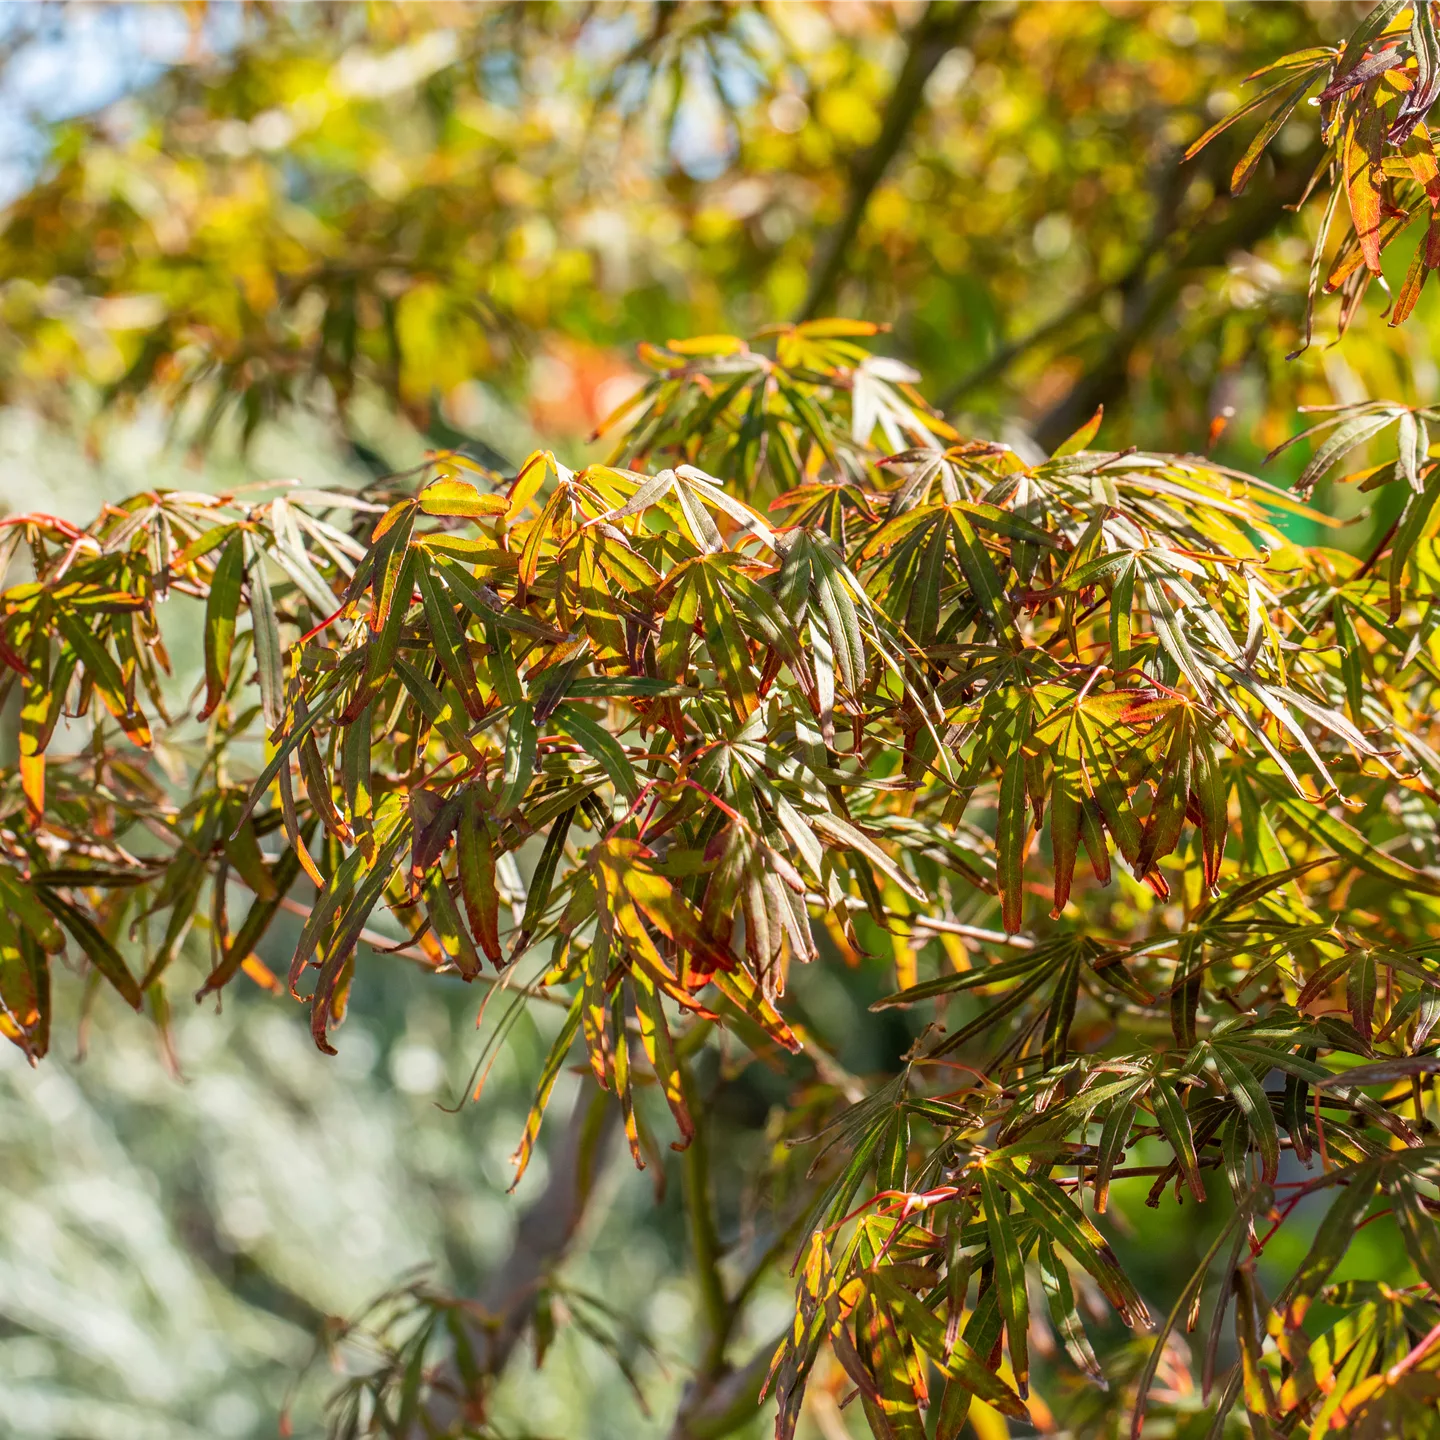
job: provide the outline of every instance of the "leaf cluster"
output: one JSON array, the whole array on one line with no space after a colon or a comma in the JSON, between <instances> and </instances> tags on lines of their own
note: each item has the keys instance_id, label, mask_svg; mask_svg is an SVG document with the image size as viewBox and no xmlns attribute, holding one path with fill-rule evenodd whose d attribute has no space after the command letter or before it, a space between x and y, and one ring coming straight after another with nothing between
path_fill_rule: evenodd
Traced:
<instances>
[{"instance_id":1,"label":"leaf cluster","mask_svg":"<svg viewBox=\"0 0 1440 1440\"><path fill-rule=\"evenodd\" d=\"M280 986L255 952L283 909L305 917L283 984L307 1005L315 1044L328 1052L369 949L390 948L491 991L500 1039L526 1008L560 1017L514 1159L523 1174L556 1083L578 1045L642 1165L695 1137L694 1064L724 1031L759 1059L808 1054L823 1083L802 1117L823 1136L807 1179L795 1324L774 1359L779 1435L792 1433L817 1364L839 1365L878 1435L957 1434L976 1402L1033 1418L1064 1399L1030 1390L1031 1275L1075 1366L1103 1377L1097 1307L1141 1333L1151 1309L1101 1228L1116 1182L1146 1176L1152 1204L1230 1196L1229 1225L1165 1329L1196 1322L1206 1274L1228 1243L1201 1391L1284 1432L1419 1404L1434 1380L1432 1035L1440 1012L1435 930L1432 545L1428 505L1389 567L1288 544L1282 526L1300 501L1200 458L1096 449L1100 416L1040 464L957 434L925 405L904 368L865 350L875 326L824 320L755 336L673 341L645 352L654 378L614 425L614 454L577 472L543 451L505 478L448 455L368 498L325 492L141 496L82 530L39 515L6 522L36 577L6 590L3 662L24 714L0 866L0 1027L35 1058L51 1043L53 975L61 953L164 1024L169 971L192 925L210 937L202 997L248 976ZM794 965L893 964L898 989L878 1007L938 1007L896 1078L869 1088L843 1074L787 998ZM1326 1287L1347 1234L1383 1191L1419 1281L1405 1288ZM159 604L183 596L204 607L204 681L181 716L166 695ZM1309 1259L1275 1301L1261 1292L1264 1246L1303 1196L1335 1196ZM1398 482L1432 486L1424 413L1403 417ZM1138 1430L1163 1346L1111 1387ZM88 721L89 743L68 757L55 745L61 716ZM1343 1317L1313 1336L1303 1323L1317 1298ZM1359 433L1352 418L1316 456L1326 463ZM1290 1159L1319 1169L1311 1180L1281 1180ZM1234 1299L1235 1348L1215 1338Z\"/></svg>"}]
</instances>

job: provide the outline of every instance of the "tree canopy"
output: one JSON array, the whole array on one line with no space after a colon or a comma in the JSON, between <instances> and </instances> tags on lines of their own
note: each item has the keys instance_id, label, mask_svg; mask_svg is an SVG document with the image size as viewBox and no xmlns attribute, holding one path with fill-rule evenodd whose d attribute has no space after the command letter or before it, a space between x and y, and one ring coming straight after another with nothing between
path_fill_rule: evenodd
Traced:
<instances>
[{"instance_id":1,"label":"tree canopy","mask_svg":"<svg viewBox=\"0 0 1440 1440\"><path fill-rule=\"evenodd\" d=\"M431 446L422 465L347 489L289 481L134 495L85 526L40 512L5 516L1 691L16 698L18 756L0 792L0 1031L38 1062L52 1045L72 972L88 1007L112 993L166 1030L176 995L221 996L243 976L302 1001L318 1049L343 1047L345 1013L386 950L474 992L487 1025L472 1100L513 1027L538 1024L549 1045L515 1152L516 1181L548 1142L546 1188L482 1298L403 1286L362 1322L373 1356L333 1397L336 1436L488 1434L491 1388L527 1335L541 1362L559 1324L614 1332L602 1301L566 1289L563 1268L611 1148L679 1180L700 1323L673 1436L854 1425L891 1440L1053 1431L1078 1435L1436 1433L1440 1314L1435 1128L1440 912L1435 408L1341 394L1300 429L1270 413L1287 472L1269 480L1227 459L1216 375L1233 348L1269 408L1311 395L1319 362L1304 349L1321 274L1361 370L1410 378L1399 322L1422 331L1430 228L1386 315L1365 300L1389 244L1436 199L1425 113L1439 83L1432 9L1380 5L1350 38L1319 35L1308 11L933 4L922 7L483 7L441 26L422 10L263 10L229 50L174 69L145 108L61 127L48 167L6 213L7 396L61 406L56 379L168 404L193 445L313 405L354 441L353 406L394 401ZM475 377L510 397L544 384L544 354L568 364L650 324L633 389L517 464L465 432L454 394ZM1207 1235L1195 1272L1157 1287L1122 1242L1137 1201ZM829 971L882 1058L849 1067L803 995L806 969ZM1199 55L1275 84L1203 133ZM934 293L981 326L987 299L1015 316L1060 289L1072 298L1008 345L950 324ZM748 1333L758 1285L789 1271L795 1306L778 1335ZM182 626L203 637L192 693L176 702L169 651ZM1339 1271L1357 1229L1389 1234L1380 1273ZM568 1120L545 1115L558 1079L576 1064L593 1076ZM1305 276L1236 289L1269 246ZM1357 538L1332 494L1374 495ZM1271 1247L1316 1226L1278 1277ZM1314 92L1318 134L1288 128ZM304 920L280 955L277 917ZM1259 131L1227 126L1271 102ZM827 222L797 239L805 205Z\"/></svg>"},{"instance_id":2,"label":"tree canopy","mask_svg":"<svg viewBox=\"0 0 1440 1440\"><path fill-rule=\"evenodd\" d=\"M1320 354L1286 364L1304 336L1308 241L1290 215L1323 150L1303 106L1271 134L1259 178L1237 199L1228 184L1251 136L1232 130L1183 164L1184 149L1236 103L1243 76L1289 52L1345 37L1343 8L962 4L877 5L307 6L220 12L152 91L61 127L32 187L9 208L0 243L6 282L3 394L42 398L75 379L196 405L190 428L234 410L250 427L294 404L333 404L377 384L418 417L476 379L530 397L562 382L552 364L536 385L525 360L545 346L585 391L598 348L698 333L747 333L775 320L847 312L883 320L947 408L1026 427L1051 449L1105 403L1126 444L1203 446L1212 415L1239 404L1264 438L1231 458L1252 462L1284 436L1293 405L1330 399ZM1392 393L1414 362L1362 319L1345 356L1377 393ZM570 403L580 432L599 418Z\"/></svg>"}]
</instances>

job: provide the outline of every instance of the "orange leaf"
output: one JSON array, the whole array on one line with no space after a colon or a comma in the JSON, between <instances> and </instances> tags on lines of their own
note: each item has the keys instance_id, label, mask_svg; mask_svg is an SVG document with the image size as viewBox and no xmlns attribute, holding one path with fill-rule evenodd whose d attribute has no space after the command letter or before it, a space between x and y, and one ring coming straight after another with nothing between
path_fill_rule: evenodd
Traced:
<instances>
[{"instance_id":1,"label":"orange leaf","mask_svg":"<svg viewBox=\"0 0 1440 1440\"><path fill-rule=\"evenodd\" d=\"M1347 126L1344 150L1345 180L1354 224L1366 265L1375 275L1380 273L1381 236L1380 231L1383 212L1383 177L1382 164L1383 120L1371 96L1359 104Z\"/></svg>"},{"instance_id":2,"label":"orange leaf","mask_svg":"<svg viewBox=\"0 0 1440 1440\"><path fill-rule=\"evenodd\" d=\"M241 962L241 970L258 986L275 994L281 994L283 989L280 981L258 956L251 954Z\"/></svg>"}]
</instances>

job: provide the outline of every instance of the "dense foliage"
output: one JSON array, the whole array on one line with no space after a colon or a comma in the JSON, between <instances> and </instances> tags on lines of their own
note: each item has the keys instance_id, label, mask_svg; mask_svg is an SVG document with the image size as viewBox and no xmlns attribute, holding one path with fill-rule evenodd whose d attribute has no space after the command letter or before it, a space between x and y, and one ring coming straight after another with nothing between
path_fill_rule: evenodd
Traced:
<instances>
[{"instance_id":1,"label":"dense foliage","mask_svg":"<svg viewBox=\"0 0 1440 1440\"><path fill-rule=\"evenodd\" d=\"M641 347L647 383L600 427L612 452L576 470L545 450L504 475L453 449L356 492L278 485L224 494L155 491L109 507L86 529L40 513L6 517L4 559L32 569L4 592L3 685L19 703L19 750L0 816L0 1030L37 1061L50 1046L62 955L82 974L87 1006L106 987L166 1027L175 965L191 929L209 937L208 997L247 975L303 999L318 1048L343 1046L345 1011L383 949L479 987L499 1014L476 1074L520 1016L538 1017L552 1039L514 1162L526 1171L558 1076L578 1056L597 1082L552 1149L544 1207L512 1257L501 1309L412 1285L380 1302L376 1363L341 1387L331 1416L337 1435L484 1433L489 1389L525 1332L541 1357L560 1322L610 1333L602 1302L567 1289L560 1268L615 1124L641 1167L679 1149L703 1331L674 1434L718 1437L754 1419L762 1390L780 1438L796 1434L815 1374L838 1372L877 1437L1003 1433L1004 1416L1073 1433L1436 1434L1440 1325L1434 1027L1440 1019L1436 586L1434 410L1371 402L1324 417L1296 496L1207 457L1102 447L1101 412L1040 459L952 428L870 323L811 320ZM1414 148L1433 17L1383 5L1350 47L1309 52L1294 100L1321 82L1348 126ZM715 1142L724 1076L769 1067L780 1090L761 1154L743 1157L765 1233L743 1273L724 1263L713 1194L731 1156ZM849 1074L787 992L805 964L870 975L888 966L875 1020L895 1042L886 1074ZM1111 1245L1137 1178L1150 1206L1224 1217L1199 1267L1161 1315ZM1293 538L1335 525L1305 500L1348 452L1394 424L1397 453L1346 478L1397 502L1395 523L1362 555ZM164 616L189 602L204 633L204 679L182 714L166 706ZM796 1275L794 1318L774 1341L737 1354L755 1287L778 1268ZM1404 1271L1334 1279L1357 1228L1391 1229ZM1314 1242L1275 1295L1265 1289L1266 1247L1318 1210ZM285 910L305 918L283 981L256 954ZM1350 170L1357 266L1379 268ZM1197 1388L1175 1336L1204 1331ZM1271 119L1240 166L1239 184L1282 121ZM84 721L74 754L56 738L63 718Z\"/></svg>"},{"instance_id":2,"label":"dense foliage","mask_svg":"<svg viewBox=\"0 0 1440 1440\"><path fill-rule=\"evenodd\" d=\"M1329 1393L1303 1370L1299 1323L1373 1195L1386 1191L1422 1281L1435 1275L1423 1109L1436 974L1415 922L1440 880L1389 847L1399 794L1432 792L1435 764L1424 722L1433 675L1415 598L1429 551L1396 545L1385 568L1288 547L1273 522L1295 502L1196 460L1092 449L1096 424L1034 468L998 445L962 441L917 401L902 370L859 349L860 324L822 321L777 332L773 356L724 336L650 352L657 376L632 406L614 463L574 471L539 453L502 489L458 459L438 460L358 544L342 521L380 507L335 494L143 497L83 531L18 516L39 578L7 592L7 663L23 693L20 779L31 816L13 815L4 935L7 1031L37 1054L49 1039L48 959L69 937L126 1001L163 1008L164 970L207 893L215 991L235 977L304 870L317 889L288 977L307 996L316 1044L329 1050L374 908L386 901L434 969L503 971L515 1004L561 996L565 1013L516 1162L527 1163L551 1082L580 1036L598 1081L616 1092L637 1163L659 1127L634 1100L634 1073L654 1077L682 1147L696 1132L686 1068L718 1022L761 1049L805 1043L781 1015L787 968L817 957L892 951L902 1006L983 993L916 1044L898 1076L848 1106L844 1082L797 1111L800 1129L829 1135L807 1224L797 1325L776 1365L782 1434L790 1432L818 1346L834 1345L880 1434L913 1432L927 1384L910 1346L948 1375L939 1423L954 1434L974 1395L1020 1415L1028 1382L1026 1261L1034 1252L1060 1334L1093 1370L1073 1294L1093 1284L1137 1327L1147 1310L1078 1201L1088 1187L1098 1212L1129 1147L1153 1138L1156 1203L1172 1181L1203 1201L1207 1170L1221 1171L1235 1201L1230 1272L1243 1354L1219 1388L1263 1415L1289 1383L1288 1410L1394 1403L1429 1384L1423 1369L1385 1370L1433 1326L1432 1301L1350 1288L1354 1385ZM179 806L136 759L158 715L156 602L171 591L205 597L207 755ZM1342 1184L1335 1210L1278 1309L1280 1349L1260 1351L1272 1307L1252 1283L1264 1228L1305 1193ZM92 746L69 763L44 756L61 708L98 716ZM242 786L231 753L258 725L270 740L264 770ZM131 973L114 940L154 917L144 976ZM1282 1146L1322 1167L1275 1200ZM141 826L166 842L146 860L122 847ZM233 882L254 894L233 934L226 913ZM1007 1340L1009 1381L985 1369Z\"/></svg>"},{"instance_id":3,"label":"dense foliage","mask_svg":"<svg viewBox=\"0 0 1440 1440\"><path fill-rule=\"evenodd\" d=\"M1343 41L1354 11L1334 4L1191 5L785 4L427 5L225 7L151 90L60 126L36 180L0 220L0 396L49 407L81 380L116 400L164 400L189 439L259 427L298 408L352 412L377 390L428 429L436 418L497 444L495 407L475 403L477 383L513 398L555 434L582 435L613 403L600 394L638 338L753 330L774 319L841 312L883 318L938 400L983 419L986 434L1022 427L1051 449L1105 404L1120 443L1201 448L1212 418L1234 407L1227 458L1250 464L1287 434L1294 405L1329 401L1332 372L1320 347L1287 364L1304 339L1309 238L1322 204L1291 213L1323 156L1314 111L1302 104L1274 136L1246 193L1232 198L1227 185L1250 140L1239 125L1183 164L1184 148L1246 93L1240 78L1290 50ZM1423 347L1398 346L1361 306L1344 359L1377 395L1425 380ZM1427 336L1434 317L1424 303L1411 328Z\"/></svg>"}]
</instances>

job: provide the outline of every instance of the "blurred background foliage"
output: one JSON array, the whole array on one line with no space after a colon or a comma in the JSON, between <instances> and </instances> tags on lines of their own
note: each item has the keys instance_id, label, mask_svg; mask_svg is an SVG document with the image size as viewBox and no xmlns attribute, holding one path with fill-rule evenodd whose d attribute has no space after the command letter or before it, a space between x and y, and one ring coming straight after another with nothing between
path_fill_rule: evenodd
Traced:
<instances>
[{"instance_id":1,"label":"blurred background foliage","mask_svg":"<svg viewBox=\"0 0 1440 1440\"><path fill-rule=\"evenodd\" d=\"M1344 36L1365 7L1347 4L414 4L14 5L0 11L0 186L0 499L87 520L101 501L151 484L208 489L281 473L354 486L454 443L499 469L544 442L575 464L597 452L589 432L640 383L634 344L828 312L888 320L885 348L922 371L926 390L966 432L1049 446L1104 404L1106 444L1202 450L1247 467L1301 426L1296 407L1392 396L1433 404L1440 309L1432 287L1403 331L1387 331L1377 286L1337 352L1332 301L1298 360L1314 207L1291 211L1320 155L1313 110L1288 122L1244 198L1230 198L1226 179L1250 136L1243 125L1182 167L1184 147L1242 98L1241 78L1281 53ZM101 1002L85 1020L88 1059L58 1051L40 1073L0 1051L0 1374L8 1433L41 1437L267 1436L319 1329L424 1264L443 1285L471 1288L503 1258L526 1198L544 1188L543 1159L509 1199L507 1166L546 1039L525 1035L502 1056L484 1109L448 1114L479 1051L472 1002L454 986L413 986L396 959L394 976L358 997L335 1062L313 1053L298 1014L257 987L175 1020L170 1038ZM674 1185L658 1201L650 1178L613 1166L568 1283L602 1296L624 1322L603 1326L658 1418L674 1409L692 1306ZM538 1377L517 1365L495 1403L499 1434L663 1435L601 1346L566 1327ZM891 1066L911 1037L865 1017L887 976L814 967L796 978L798 1006L855 1073ZM1204 1224L1180 1229L1139 1207L1124 1259L1161 1305L1204 1250ZM726 1146L764 1146L771 1095L752 1066L728 1092ZM1316 500L1352 520L1337 542L1354 551L1389 520L1322 486ZM295 1394L295 1433L316 1434L329 1378L315 1373ZM851 1432L822 1394L806 1423L828 1440ZM1288 1275L1306 1242L1280 1236L1266 1260ZM742 1234L752 1196L721 1193L725 1224ZM199 637L177 637L178 683L192 682ZM1303 445L1263 472L1283 482L1305 462ZM1183 1358L1167 1374L1183 1407Z\"/></svg>"},{"instance_id":2,"label":"blurred background foliage","mask_svg":"<svg viewBox=\"0 0 1440 1440\"><path fill-rule=\"evenodd\" d=\"M1241 78L1280 53L1346 35L1357 13L1351 5L710 4L696 4L206 6L125 25L126 8L12 10L6 76L12 83L80 26L168 60L160 74L100 109L49 128L0 229L3 396L47 409L86 392L171 405L200 441L225 419L247 434L295 409L341 418L362 399L382 394L422 430L445 424L514 448L509 408L544 435L578 441L624 392L636 338L746 330L817 311L888 317L893 351L921 368L930 394L979 425L1019 428L1052 445L1105 402L1112 443L1203 447L1213 418L1233 408L1228 458L1257 458L1288 433L1295 406L1405 389L1429 401L1433 300L1398 344L1383 335L1378 293L1342 360L1326 347L1335 317L1322 306L1318 343L1295 365L1314 213L1290 213L1321 153L1311 106L1287 123L1246 196L1232 200L1227 179L1249 136L1244 125L1183 166L1184 147L1241 98Z\"/></svg>"}]
</instances>

